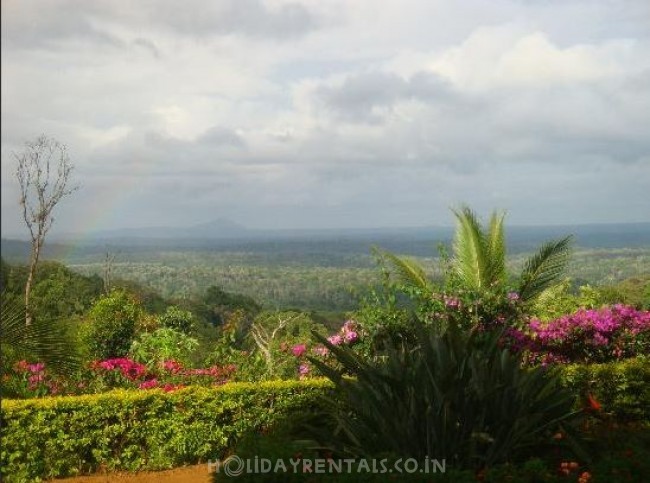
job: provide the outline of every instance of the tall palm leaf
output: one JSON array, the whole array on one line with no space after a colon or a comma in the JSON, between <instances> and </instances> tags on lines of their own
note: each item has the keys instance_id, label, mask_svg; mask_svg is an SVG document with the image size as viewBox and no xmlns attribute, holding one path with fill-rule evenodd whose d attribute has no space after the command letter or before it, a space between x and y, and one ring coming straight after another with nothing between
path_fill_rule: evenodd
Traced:
<instances>
[{"instance_id":1,"label":"tall palm leaf","mask_svg":"<svg viewBox=\"0 0 650 483\"><path fill-rule=\"evenodd\" d=\"M518 290L520 298L523 302L533 300L554 284L558 282L564 271L568 262L570 255L571 235L559 240L545 243L538 251L538 252L527 260L519 280L519 288Z\"/></svg>"},{"instance_id":2,"label":"tall palm leaf","mask_svg":"<svg viewBox=\"0 0 650 483\"><path fill-rule=\"evenodd\" d=\"M489 243L474 212L466 206L459 211L453 210L458 222L453 248L454 254L452 265L456 274L463 285L469 289L480 290L490 283L491 276L489 272L492 264L489 259Z\"/></svg>"},{"instance_id":3,"label":"tall palm leaf","mask_svg":"<svg viewBox=\"0 0 650 483\"><path fill-rule=\"evenodd\" d=\"M2 343L0 348L1 364L0 370L3 374L12 360L26 358L45 363L49 367L59 372L68 373L75 369L79 363L74 346L67 333L64 326L36 319L29 325L25 325L25 308L16 301L2 294L2 299L0 323L0 339Z\"/></svg>"},{"instance_id":4,"label":"tall palm leaf","mask_svg":"<svg viewBox=\"0 0 650 483\"><path fill-rule=\"evenodd\" d=\"M491 283L504 283L507 277L506 268L506 248L503 221L505 217L505 213L500 213L494 212L491 217L487 237L487 241L489 268L487 272Z\"/></svg>"}]
</instances>

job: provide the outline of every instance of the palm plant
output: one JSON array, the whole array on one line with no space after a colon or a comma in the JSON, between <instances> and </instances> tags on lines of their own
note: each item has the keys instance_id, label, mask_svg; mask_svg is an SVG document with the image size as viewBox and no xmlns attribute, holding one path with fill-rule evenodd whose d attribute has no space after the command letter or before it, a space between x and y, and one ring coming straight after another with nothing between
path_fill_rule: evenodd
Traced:
<instances>
[{"instance_id":1,"label":"palm plant","mask_svg":"<svg viewBox=\"0 0 650 483\"><path fill-rule=\"evenodd\" d=\"M475 213L467 206L453 212L458 222L453 244L453 256L451 260L451 273L462 289L478 293L505 291L508 279L506 268L506 247L504 231L504 213L493 212L487 229L482 227ZM521 302L532 302L544 291L558 282L569 260L571 235L562 239L545 243L539 250L526 261L515 288ZM414 261L397 256L388 252L381 252L383 259L391 266L401 282L407 286L430 293L433 287L421 267Z\"/></svg>"},{"instance_id":2,"label":"palm plant","mask_svg":"<svg viewBox=\"0 0 650 483\"><path fill-rule=\"evenodd\" d=\"M70 373L79 366L75 348L63 325L35 318L30 325L25 325L25 309L20 303L3 293L2 298L0 324L0 339L2 343L0 347L0 377L6 374L11 364L21 359L28 359L37 362L44 362L46 366L60 373Z\"/></svg>"}]
</instances>

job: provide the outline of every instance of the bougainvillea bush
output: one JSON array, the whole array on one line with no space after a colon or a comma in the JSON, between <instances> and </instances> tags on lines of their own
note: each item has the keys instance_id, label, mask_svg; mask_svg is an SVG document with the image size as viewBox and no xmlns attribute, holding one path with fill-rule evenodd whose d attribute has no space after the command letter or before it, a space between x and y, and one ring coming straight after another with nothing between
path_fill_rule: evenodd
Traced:
<instances>
[{"instance_id":1,"label":"bougainvillea bush","mask_svg":"<svg viewBox=\"0 0 650 483\"><path fill-rule=\"evenodd\" d=\"M508 337L513 348L525 352L527 362L532 363L570 362L595 363L614 361L650 353L650 312L638 310L632 307L619 304L598 309L581 309L574 313L545 323L534 318L523 330L515 329L508 329Z\"/></svg>"},{"instance_id":2,"label":"bougainvillea bush","mask_svg":"<svg viewBox=\"0 0 650 483\"><path fill-rule=\"evenodd\" d=\"M169 391L192 385L207 386L219 386L229 381L236 368L232 365L217 366L197 369L184 367L180 362L172 360L165 361L153 368L127 358L114 358L100 361L94 361L74 376L64 378L50 372L44 363L29 364L25 361L20 361L14 365L5 382L10 390L10 395L19 398L26 398L59 395L86 394L100 393L114 389L161 389Z\"/></svg>"}]
</instances>

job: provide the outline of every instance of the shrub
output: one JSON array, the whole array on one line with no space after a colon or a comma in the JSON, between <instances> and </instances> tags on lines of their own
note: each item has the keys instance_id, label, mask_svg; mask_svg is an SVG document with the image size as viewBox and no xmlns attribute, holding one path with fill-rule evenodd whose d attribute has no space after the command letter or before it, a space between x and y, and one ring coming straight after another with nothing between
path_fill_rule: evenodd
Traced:
<instances>
[{"instance_id":1,"label":"shrub","mask_svg":"<svg viewBox=\"0 0 650 483\"><path fill-rule=\"evenodd\" d=\"M159 321L161 327L175 330L187 335L190 335L194 329L194 318L191 312L179 308L175 306L170 306L163 315L160 316Z\"/></svg>"},{"instance_id":2,"label":"shrub","mask_svg":"<svg viewBox=\"0 0 650 483\"><path fill-rule=\"evenodd\" d=\"M171 328L160 328L151 333L142 333L137 339L132 342L129 353L133 359L139 362L151 365L156 365L167 360L176 360L188 364L193 353L199 345L198 340L189 336L185 333Z\"/></svg>"},{"instance_id":3,"label":"shrub","mask_svg":"<svg viewBox=\"0 0 650 483\"><path fill-rule=\"evenodd\" d=\"M94 304L89 313L90 324L86 334L88 347L93 357L97 359L105 359L125 356L128 352L135 334L136 323L140 317L142 312L140 306L124 291L114 291L107 295L102 297Z\"/></svg>"},{"instance_id":4,"label":"shrub","mask_svg":"<svg viewBox=\"0 0 650 483\"><path fill-rule=\"evenodd\" d=\"M528 361L533 363L564 362L579 362L590 363L604 362L632 357L650 352L650 312L637 310L631 307L618 304L611 307L606 307L596 310L579 310L573 314L564 316L549 322L543 322L533 319L524 330L510 330L509 334L515 349L526 351Z\"/></svg>"},{"instance_id":5,"label":"shrub","mask_svg":"<svg viewBox=\"0 0 650 483\"><path fill-rule=\"evenodd\" d=\"M589 395L602 407L602 413L613 415L619 421L634 420L644 420L650 423L650 360L645 357L639 357L631 359L600 364L578 364L560 365L563 384L575 394L579 395L584 402Z\"/></svg>"},{"instance_id":6,"label":"shrub","mask_svg":"<svg viewBox=\"0 0 650 483\"><path fill-rule=\"evenodd\" d=\"M222 457L235 441L248 432L271 426L294 413L318 404L319 397L329 391L331 386L322 379L306 382L233 383L216 388L193 387L167 393L160 391L115 391L98 395L3 401L0 425L3 445L0 454L1 475L7 483L88 473L104 468L111 470L163 469Z\"/></svg>"}]
</instances>

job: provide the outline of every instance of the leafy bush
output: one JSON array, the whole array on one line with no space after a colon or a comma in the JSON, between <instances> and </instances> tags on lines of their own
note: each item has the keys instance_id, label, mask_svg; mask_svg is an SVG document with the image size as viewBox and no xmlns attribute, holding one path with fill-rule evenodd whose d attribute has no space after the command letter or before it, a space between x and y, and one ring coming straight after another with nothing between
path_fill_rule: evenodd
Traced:
<instances>
[{"instance_id":1,"label":"leafy bush","mask_svg":"<svg viewBox=\"0 0 650 483\"><path fill-rule=\"evenodd\" d=\"M341 391L346 405L343 411L335 404L331 411L342 429L334 434L321 436L332 440L323 442L339 449L344 448L353 455L389 454L417 458L445 458L452 467L468 468L488 466L520 457L528 449L545 441L550 442L552 433L561 425L569 425L577 415L573 410L574 396L562 387L553 370L541 368L523 368L519 357L499 347L501 333L480 333L476 331L466 334L452 328L441 335L432 327L416 326L417 344L389 346L382 356L372 359L362 358L349 348L333 345L321 337L316 336L331 352L344 369L336 370L315 358L310 359ZM354 379L342 377L343 372L354 375Z\"/></svg>"},{"instance_id":2,"label":"leafy bush","mask_svg":"<svg viewBox=\"0 0 650 483\"><path fill-rule=\"evenodd\" d=\"M144 333L139 335L137 339L132 342L129 352L130 356L135 360L142 363L152 365L157 365L168 360L174 360L182 362L184 364L188 364L193 353L196 349L199 343L196 339L189 336L185 333L174 329L165 327L156 330L152 333Z\"/></svg>"},{"instance_id":3,"label":"leafy bush","mask_svg":"<svg viewBox=\"0 0 650 483\"><path fill-rule=\"evenodd\" d=\"M190 311L183 310L175 306L169 306L164 314L160 316L159 321L161 327L175 330L184 334L189 335L194 331L194 317Z\"/></svg>"},{"instance_id":4,"label":"leafy bush","mask_svg":"<svg viewBox=\"0 0 650 483\"><path fill-rule=\"evenodd\" d=\"M113 291L108 295L104 296L97 301L89 311L89 326L86 336L89 349L93 357L97 359L106 359L114 357L123 357L128 353L135 334L136 324L142 313L140 306L124 291Z\"/></svg>"},{"instance_id":5,"label":"leafy bush","mask_svg":"<svg viewBox=\"0 0 650 483\"><path fill-rule=\"evenodd\" d=\"M650 312L637 310L631 307L618 304L611 307L606 307L596 310L588 310L582 309L574 313L549 322L543 322L533 319L524 330L511 329L508 334L515 349L524 351L529 362L537 363L560 362L582 362L586 363L605 362L650 353Z\"/></svg>"},{"instance_id":6,"label":"leafy bush","mask_svg":"<svg viewBox=\"0 0 650 483\"><path fill-rule=\"evenodd\" d=\"M646 357L639 357L631 359L600 364L577 364L559 365L563 385L570 389L573 393L581 397L581 401L585 401L590 394L601 407L603 413L613 415L618 421L635 420L644 420L650 423L650 360Z\"/></svg>"},{"instance_id":7,"label":"leafy bush","mask_svg":"<svg viewBox=\"0 0 650 483\"><path fill-rule=\"evenodd\" d=\"M271 426L284 418L318 404L319 397L328 392L331 386L322 379L306 382L235 383L215 388L188 388L168 393L160 391L117 391L96 395L25 400L4 400L1 409L0 429L3 444L0 453L1 476L8 483L88 473L104 468L111 470L163 469L223 457L228 448L246 433Z\"/></svg>"}]
</instances>

